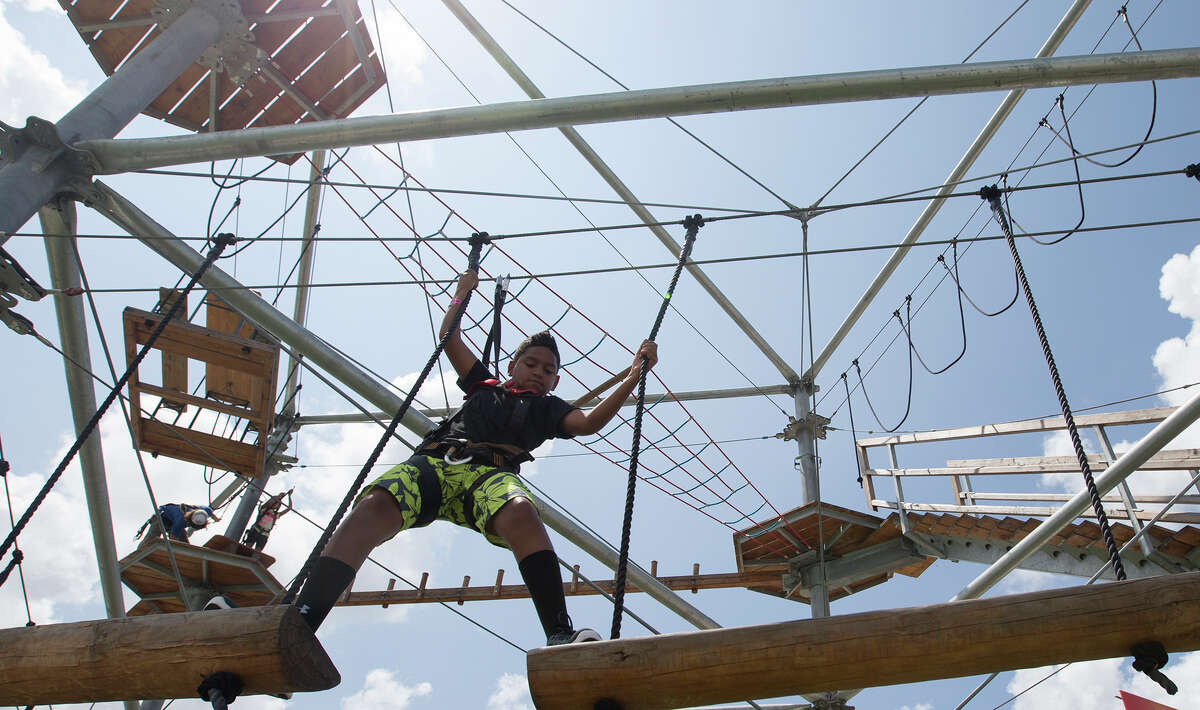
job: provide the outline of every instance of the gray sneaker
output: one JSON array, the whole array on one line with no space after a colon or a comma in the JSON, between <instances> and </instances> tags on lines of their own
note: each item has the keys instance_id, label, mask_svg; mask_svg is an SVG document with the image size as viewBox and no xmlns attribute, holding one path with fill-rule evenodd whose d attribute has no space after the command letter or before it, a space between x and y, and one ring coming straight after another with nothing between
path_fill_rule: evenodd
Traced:
<instances>
[{"instance_id":1,"label":"gray sneaker","mask_svg":"<svg viewBox=\"0 0 1200 710\"><path fill-rule=\"evenodd\" d=\"M569 629L552 633L547 638L547 646L553 646L587 642L593 642L602 640L599 634L591 629L586 628L577 630Z\"/></svg>"}]
</instances>

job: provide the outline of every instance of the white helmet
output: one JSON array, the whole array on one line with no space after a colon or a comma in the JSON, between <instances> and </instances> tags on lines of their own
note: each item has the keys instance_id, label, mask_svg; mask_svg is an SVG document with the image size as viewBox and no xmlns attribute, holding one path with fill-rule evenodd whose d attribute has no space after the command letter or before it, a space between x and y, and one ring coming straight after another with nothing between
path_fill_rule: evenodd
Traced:
<instances>
[{"instance_id":1,"label":"white helmet","mask_svg":"<svg viewBox=\"0 0 1200 710\"><path fill-rule=\"evenodd\" d=\"M197 528L204 528L208 523L208 514L203 510L198 509L191 512L189 517L191 525Z\"/></svg>"}]
</instances>

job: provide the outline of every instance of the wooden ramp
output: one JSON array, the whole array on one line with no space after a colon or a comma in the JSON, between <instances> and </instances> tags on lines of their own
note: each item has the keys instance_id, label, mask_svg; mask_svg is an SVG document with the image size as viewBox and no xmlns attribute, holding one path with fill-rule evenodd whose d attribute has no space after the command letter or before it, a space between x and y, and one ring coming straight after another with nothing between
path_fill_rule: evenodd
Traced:
<instances>
[{"instance_id":1,"label":"wooden ramp","mask_svg":"<svg viewBox=\"0 0 1200 710\"><path fill-rule=\"evenodd\" d=\"M1200 571L1182 574L1023 594L749 627L685 633L536 649L527 654L528 681L538 710L592 708L605 697L625 710L686 707L759 698L926 681L1061 663L1127 656L1133 644L1156 639L1171 653L1200 649Z\"/></svg>"},{"instance_id":2,"label":"wooden ramp","mask_svg":"<svg viewBox=\"0 0 1200 710\"><path fill-rule=\"evenodd\" d=\"M267 607L145 616L0 630L0 706L17 706L196 697L200 681L218 671L231 671L243 678L245 695L325 690L338 685L341 676L299 613L288 604Z\"/></svg>"}]
</instances>

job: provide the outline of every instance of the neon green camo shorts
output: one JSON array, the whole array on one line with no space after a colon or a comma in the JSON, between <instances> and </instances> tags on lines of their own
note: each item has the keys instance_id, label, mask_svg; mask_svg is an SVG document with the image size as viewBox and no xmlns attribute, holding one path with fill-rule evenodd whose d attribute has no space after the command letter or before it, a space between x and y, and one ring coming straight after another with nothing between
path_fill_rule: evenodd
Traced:
<instances>
[{"instance_id":1,"label":"neon green camo shorts","mask_svg":"<svg viewBox=\"0 0 1200 710\"><path fill-rule=\"evenodd\" d=\"M508 549L503 538L487 530L489 521L508 501L518 497L532 498L519 478L509 469L472 463L450 464L443 459L420 455L415 455L405 462L391 468L365 487L356 499L356 503L372 489L378 487L392 494L401 509L403 520L401 530L428 525L434 520L442 520L479 531L490 543Z\"/></svg>"}]
</instances>

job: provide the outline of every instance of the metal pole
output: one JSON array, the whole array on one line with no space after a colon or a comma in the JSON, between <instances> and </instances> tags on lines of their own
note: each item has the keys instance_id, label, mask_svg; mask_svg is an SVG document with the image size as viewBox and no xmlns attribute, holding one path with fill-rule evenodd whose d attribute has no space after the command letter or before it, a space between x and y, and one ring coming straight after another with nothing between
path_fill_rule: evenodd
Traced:
<instances>
[{"instance_id":1,"label":"metal pole","mask_svg":"<svg viewBox=\"0 0 1200 710\"><path fill-rule=\"evenodd\" d=\"M247 318L285 342L368 401L386 410L397 411L402 400L321 341L317 336L284 315L214 265L200 280L205 287L222 289L222 299ZM143 237L146 245L181 269L192 271L203 261L201 256L123 197L97 180L95 194L89 196L92 207L135 236ZM547 526L610 568L616 568L617 554L604 542L553 509L535 500ZM634 584L699 628L720 628L714 621L684 601L644 571L631 566L627 574ZM429 419L410 409L402 423L420 436L427 433L435 426Z\"/></svg>"},{"instance_id":2,"label":"metal pole","mask_svg":"<svg viewBox=\"0 0 1200 710\"><path fill-rule=\"evenodd\" d=\"M899 468L894 444L889 443L888 450L890 465L893 471L892 477L894 484L895 493L897 497L897 504L898 518L902 534L907 537L909 533L910 528L907 516L907 512L904 506L904 497L902 484L900 475L898 473Z\"/></svg>"},{"instance_id":3,"label":"metal pole","mask_svg":"<svg viewBox=\"0 0 1200 710\"><path fill-rule=\"evenodd\" d=\"M666 248L678 259L682 247L656 222L660 221L645 208L637 197L574 128L560 125L559 130L568 141L644 223ZM794 384L799 382L799 376L771 346L698 265L688 264L687 270L760 350L777 368L788 382ZM507 53L458 0L442 0L445 5L531 99L547 98Z\"/></svg>"},{"instance_id":4,"label":"metal pole","mask_svg":"<svg viewBox=\"0 0 1200 710\"><path fill-rule=\"evenodd\" d=\"M100 434L96 431L92 434L79 451L79 460L99 573L101 589L108 618L125 617L125 611ZM85 315L79 298L55 293L54 302L62 349L71 360L64 359L66 386L76 433L80 433L98 407L90 375L70 360L90 367L91 360ZM52 286L56 289L79 288L81 284L73 246L77 221L74 201L61 199L41 207L39 214L45 238L45 246Z\"/></svg>"},{"instance_id":5,"label":"metal pole","mask_svg":"<svg viewBox=\"0 0 1200 710\"><path fill-rule=\"evenodd\" d=\"M777 394L791 394L793 390L792 386L780 384L755 387L676 392L670 394L673 400L686 401L710 400L759 396ZM318 424L351 423L370 422L388 418L390 414L383 412L368 414L355 412L351 413L307 415L297 418L296 426L304 426ZM422 414L429 417L443 417L455 410L446 408L421 409ZM585 402L574 401L574 405L584 408L595 407L601 400L597 397ZM657 401L669 395L663 393L647 393L645 401ZM621 404L622 408L636 404L636 398L629 398Z\"/></svg>"},{"instance_id":6,"label":"metal pole","mask_svg":"<svg viewBox=\"0 0 1200 710\"><path fill-rule=\"evenodd\" d=\"M814 380L828 360L905 257L910 247L920 236L944 204L942 199L932 199L927 205L904 239L901 246L896 249L827 344L813 362L805 377ZM956 186L950 185L963 178L1014 108L1029 86L1019 87L1014 86L995 111L958 163L946 178L946 185L937 192L939 197L949 194ZM1043 61L1064 61L1044 59L1053 55L1089 5L1091 0L1075 0L1036 55ZM1107 55L1114 58L1122 55Z\"/></svg>"},{"instance_id":7,"label":"metal pole","mask_svg":"<svg viewBox=\"0 0 1200 710\"><path fill-rule=\"evenodd\" d=\"M1119 491L1125 508L1128 514L1129 523L1136 537L1140 535L1143 525L1136 515L1136 503L1127 481L1122 481L1119 485ZM1108 463L1115 461L1117 457L1103 425L1093 427ZM1145 536L1139 536L1139 547L1146 557L1150 557L1154 552L1153 542Z\"/></svg>"},{"instance_id":8,"label":"metal pole","mask_svg":"<svg viewBox=\"0 0 1200 710\"><path fill-rule=\"evenodd\" d=\"M1087 489L1081 491L1049 517L955 596L954 600L978 598L1076 518L1090 508L1091 502ZM1200 393L1180 407L1094 479L1099 496L1105 495L1200 417Z\"/></svg>"},{"instance_id":9,"label":"metal pole","mask_svg":"<svg viewBox=\"0 0 1200 710\"><path fill-rule=\"evenodd\" d=\"M819 472L817 462L814 429L812 423L811 399L813 394L812 385L807 383L798 387L794 393L796 417L801 424L797 429L796 438L798 450L796 461L801 473L801 504L820 503ZM825 582L825 569L822 563L816 567L816 581L810 582L808 588L812 618L822 618L830 615L830 607L827 586Z\"/></svg>"},{"instance_id":10,"label":"metal pole","mask_svg":"<svg viewBox=\"0 0 1200 710\"><path fill-rule=\"evenodd\" d=\"M308 189L302 239L293 313L293 320L301 326L305 326L316 234L316 221L320 206L323 172L326 155L325 151L316 151L313 155ZM240 539L249 523L256 506L277 468L272 461L267 460L261 475L247 487L226 527L225 536L235 541ZM277 420L277 425L291 427L291 420L296 411L295 397L298 387L299 356L289 357L283 399L284 404ZM288 431L278 430L276 437L289 437ZM272 450L279 439L272 439L268 446L268 451Z\"/></svg>"},{"instance_id":11,"label":"metal pole","mask_svg":"<svg viewBox=\"0 0 1200 710\"><path fill-rule=\"evenodd\" d=\"M82 140L113 137L158 96L220 36L221 26L213 15L198 6L188 10L156 39L135 55L59 121L56 126L58 138L69 145ZM74 174L71 162L41 147L33 146L0 170L0 244L17 230L44 204L49 203Z\"/></svg>"},{"instance_id":12,"label":"metal pole","mask_svg":"<svg viewBox=\"0 0 1200 710\"><path fill-rule=\"evenodd\" d=\"M523 101L296 124L217 133L143 139L81 141L73 147L91 152L103 174L198 162L345 147L597 123L746 110L935 95L941 95L1099 83L1115 83L1200 76L1200 47L1131 53L1017 60L747 81Z\"/></svg>"}]
</instances>

